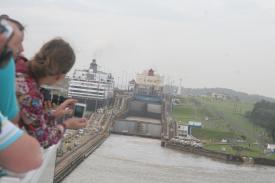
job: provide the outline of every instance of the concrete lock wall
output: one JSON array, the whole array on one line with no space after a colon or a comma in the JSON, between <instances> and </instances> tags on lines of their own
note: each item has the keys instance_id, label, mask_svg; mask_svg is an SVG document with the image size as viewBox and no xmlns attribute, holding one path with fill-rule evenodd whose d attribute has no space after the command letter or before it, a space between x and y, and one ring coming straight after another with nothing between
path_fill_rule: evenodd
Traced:
<instances>
[{"instance_id":1,"label":"concrete lock wall","mask_svg":"<svg viewBox=\"0 0 275 183\"><path fill-rule=\"evenodd\" d=\"M148 103L146 106L146 116L152 118L157 119L161 119L162 105L158 104L156 104Z\"/></svg>"},{"instance_id":2,"label":"concrete lock wall","mask_svg":"<svg viewBox=\"0 0 275 183\"><path fill-rule=\"evenodd\" d=\"M147 107L147 111L148 113L152 113L161 114L161 105L159 104L149 104L148 102Z\"/></svg>"},{"instance_id":3,"label":"concrete lock wall","mask_svg":"<svg viewBox=\"0 0 275 183\"><path fill-rule=\"evenodd\" d=\"M112 129L113 134L114 133L121 133L131 135L135 135L146 136L156 138L160 138L161 132L161 125L157 124L144 123L140 122L130 121L123 120L120 120L115 122Z\"/></svg>"},{"instance_id":4,"label":"concrete lock wall","mask_svg":"<svg viewBox=\"0 0 275 183\"><path fill-rule=\"evenodd\" d=\"M149 118L159 119L161 118L162 106L161 104L151 103L147 103L143 101L132 100L134 101L129 101L128 106L128 115L138 116L151 117Z\"/></svg>"},{"instance_id":5,"label":"concrete lock wall","mask_svg":"<svg viewBox=\"0 0 275 183\"><path fill-rule=\"evenodd\" d=\"M147 135L154 137L159 137L160 139L161 131L161 125L157 125L147 124Z\"/></svg>"},{"instance_id":6,"label":"concrete lock wall","mask_svg":"<svg viewBox=\"0 0 275 183\"><path fill-rule=\"evenodd\" d=\"M129 104L129 108L128 106L129 112L130 114L137 115L145 115L146 111L146 104L145 102L137 101L130 101Z\"/></svg>"},{"instance_id":7,"label":"concrete lock wall","mask_svg":"<svg viewBox=\"0 0 275 183\"><path fill-rule=\"evenodd\" d=\"M132 134L136 133L136 124L134 122L120 121L116 121L113 126L113 127L112 131L116 133L128 133Z\"/></svg>"}]
</instances>

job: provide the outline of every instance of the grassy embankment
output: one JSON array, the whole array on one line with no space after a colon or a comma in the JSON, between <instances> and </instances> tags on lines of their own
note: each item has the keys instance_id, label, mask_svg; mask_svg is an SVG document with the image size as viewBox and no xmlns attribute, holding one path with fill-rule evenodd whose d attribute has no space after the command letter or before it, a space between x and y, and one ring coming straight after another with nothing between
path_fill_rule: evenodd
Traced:
<instances>
[{"instance_id":1,"label":"grassy embankment","mask_svg":"<svg viewBox=\"0 0 275 183\"><path fill-rule=\"evenodd\" d=\"M253 104L230 100L218 100L207 97L187 97L182 99L181 97L179 105L173 107L173 116L179 123L186 124L190 121L198 121L202 122L203 128L199 129L192 129L192 135L202 140L206 149L233 154L237 154L256 157L265 157L275 159L275 155L269 156L267 157L263 152L265 143L271 140L268 134L264 129L254 125L245 117L245 113L253 108ZM224 144L220 143L222 139L231 139L233 143ZM242 143L237 143L236 140L237 139L246 141Z\"/></svg>"}]
</instances>

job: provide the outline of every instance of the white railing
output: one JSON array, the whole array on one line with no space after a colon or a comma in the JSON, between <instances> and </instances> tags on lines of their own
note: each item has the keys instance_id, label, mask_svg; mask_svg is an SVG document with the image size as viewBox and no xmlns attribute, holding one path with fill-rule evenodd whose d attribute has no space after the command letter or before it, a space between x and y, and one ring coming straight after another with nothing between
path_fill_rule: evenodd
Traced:
<instances>
[{"instance_id":1,"label":"white railing","mask_svg":"<svg viewBox=\"0 0 275 183\"><path fill-rule=\"evenodd\" d=\"M60 144L49 147L48 149L43 150L43 163L41 167L35 170L29 172L25 174L17 174L10 172L8 172L8 175L0 178L0 183L52 183L54 178L54 174L56 155L56 151L59 145Z\"/></svg>"}]
</instances>

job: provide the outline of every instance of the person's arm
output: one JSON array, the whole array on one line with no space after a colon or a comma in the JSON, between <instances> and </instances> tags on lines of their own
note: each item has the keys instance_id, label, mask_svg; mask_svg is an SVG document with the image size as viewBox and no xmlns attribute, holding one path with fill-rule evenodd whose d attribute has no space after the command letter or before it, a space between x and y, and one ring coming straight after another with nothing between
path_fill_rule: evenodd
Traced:
<instances>
[{"instance_id":1,"label":"person's arm","mask_svg":"<svg viewBox=\"0 0 275 183\"><path fill-rule=\"evenodd\" d=\"M38 168L42 163L42 153L41 148L37 140L30 136L26 134L9 121L6 119L0 116L2 130L0 134L0 166L14 172L19 173L23 173L28 171L34 169Z\"/></svg>"},{"instance_id":2,"label":"person's arm","mask_svg":"<svg viewBox=\"0 0 275 183\"><path fill-rule=\"evenodd\" d=\"M46 148L52 145L57 144L62 137L64 132L64 128L60 125L56 125L54 119L52 119L49 115L48 117L48 112L44 111L42 106L35 104L34 103L38 102L39 104L40 100L41 99L33 98L29 95L25 95L20 97L20 98L29 99L31 103L27 104L19 104L21 105L21 109L20 113L21 121L23 124L28 133L35 137L44 148Z\"/></svg>"},{"instance_id":3,"label":"person's arm","mask_svg":"<svg viewBox=\"0 0 275 183\"><path fill-rule=\"evenodd\" d=\"M0 165L5 168L16 173L24 173L31 170L38 168L42 163L43 159L40 145L37 140L30 136L24 133L21 137L6 149L0 152Z\"/></svg>"}]
</instances>

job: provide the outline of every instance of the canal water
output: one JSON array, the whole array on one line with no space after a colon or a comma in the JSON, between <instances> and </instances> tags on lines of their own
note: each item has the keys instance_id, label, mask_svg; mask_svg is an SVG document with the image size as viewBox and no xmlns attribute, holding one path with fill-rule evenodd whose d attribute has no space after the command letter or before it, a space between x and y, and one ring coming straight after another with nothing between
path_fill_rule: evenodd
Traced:
<instances>
[{"instance_id":1,"label":"canal water","mask_svg":"<svg viewBox=\"0 0 275 183\"><path fill-rule=\"evenodd\" d=\"M192 154L184 153L161 147L159 140L136 137L131 136L111 135L104 143L104 144L91 155L75 170L62 182L65 183L275 183L275 167L228 164Z\"/></svg>"}]
</instances>

